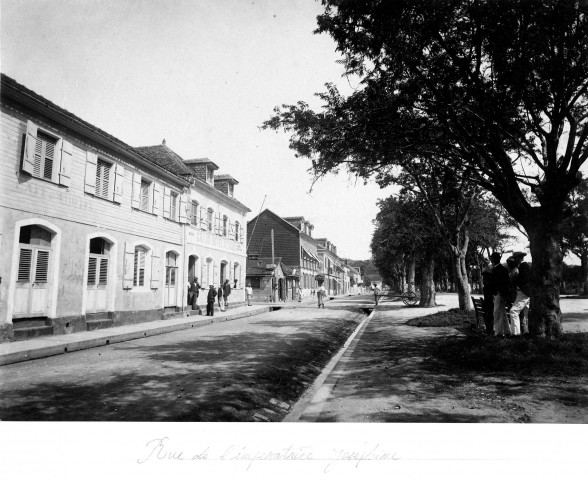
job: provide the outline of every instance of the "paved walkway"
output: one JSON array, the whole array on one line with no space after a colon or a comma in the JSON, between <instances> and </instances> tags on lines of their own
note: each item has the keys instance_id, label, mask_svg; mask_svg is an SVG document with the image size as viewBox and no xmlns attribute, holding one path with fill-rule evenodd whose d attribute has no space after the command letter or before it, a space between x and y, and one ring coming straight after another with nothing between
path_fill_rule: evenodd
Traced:
<instances>
[{"instance_id":1,"label":"paved walkway","mask_svg":"<svg viewBox=\"0 0 588 480\"><path fill-rule=\"evenodd\" d=\"M517 395L518 382L508 378L479 375L436 371L427 364L428 355L436 340L461 334L452 327L418 328L405 325L410 319L457 307L457 296L453 294L437 294L439 306L431 309L407 308L400 303L385 299L363 325L340 359L322 379L318 379L305 397L301 398L284 421L325 422L554 422L550 414ZM562 304L564 332L588 331L588 299L563 299ZM539 381L529 387L529 391L540 391L545 399L556 395L556 390L570 387L544 384ZM582 418L581 404L578 411L570 411L570 418ZM572 410L578 405L570 405Z\"/></svg>"}]
</instances>

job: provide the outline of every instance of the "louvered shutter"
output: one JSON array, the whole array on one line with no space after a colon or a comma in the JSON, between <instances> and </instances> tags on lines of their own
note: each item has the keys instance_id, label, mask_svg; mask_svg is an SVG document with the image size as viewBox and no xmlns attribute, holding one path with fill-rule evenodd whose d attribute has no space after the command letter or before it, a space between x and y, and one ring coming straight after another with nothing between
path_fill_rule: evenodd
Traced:
<instances>
[{"instance_id":1,"label":"louvered shutter","mask_svg":"<svg viewBox=\"0 0 588 480\"><path fill-rule=\"evenodd\" d=\"M160 284L161 276L161 260L159 256L152 252L151 285L151 289L155 289L159 288Z\"/></svg>"},{"instance_id":2,"label":"louvered shutter","mask_svg":"<svg viewBox=\"0 0 588 480\"><path fill-rule=\"evenodd\" d=\"M229 237L230 239L234 239L234 224L229 222Z\"/></svg>"},{"instance_id":3,"label":"louvered shutter","mask_svg":"<svg viewBox=\"0 0 588 480\"><path fill-rule=\"evenodd\" d=\"M186 194L181 194L179 200L179 222L182 223L189 223L189 217L188 208L189 204L188 199Z\"/></svg>"},{"instance_id":4,"label":"louvered shutter","mask_svg":"<svg viewBox=\"0 0 588 480\"><path fill-rule=\"evenodd\" d=\"M98 279L98 284L101 285L106 285L108 282L108 258L102 258L100 262L99 274Z\"/></svg>"},{"instance_id":5,"label":"louvered shutter","mask_svg":"<svg viewBox=\"0 0 588 480\"><path fill-rule=\"evenodd\" d=\"M240 229L239 233L240 237L240 243L243 244L244 240L243 234L244 236L244 230L242 226L239 227Z\"/></svg>"},{"instance_id":6,"label":"louvered shutter","mask_svg":"<svg viewBox=\"0 0 588 480\"><path fill-rule=\"evenodd\" d=\"M88 267L88 271L87 284L90 285L95 285L96 283L96 279L97 267L98 259L95 257L89 257Z\"/></svg>"},{"instance_id":7,"label":"louvered shutter","mask_svg":"<svg viewBox=\"0 0 588 480\"><path fill-rule=\"evenodd\" d=\"M96 193L97 162L98 161L96 153L91 152L86 152L86 161L85 184L85 192L95 195Z\"/></svg>"},{"instance_id":8,"label":"louvered shutter","mask_svg":"<svg viewBox=\"0 0 588 480\"><path fill-rule=\"evenodd\" d=\"M25 137L25 142L23 156L22 166L22 170L32 175L34 174L35 160L35 153L37 142L37 127L32 121L27 121L27 129Z\"/></svg>"},{"instance_id":9,"label":"louvered shutter","mask_svg":"<svg viewBox=\"0 0 588 480\"><path fill-rule=\"evenodd\" d=\"M163 206L163 215L165 218L169 218L170 214L170 203L171 203L170 199L170 195L171 191L168 187L164 187Z\"/></svg>"},{"instance_id":10,"label":"louvered shutter","mask_svg":"<svg viewBox=\"0 0 588 480\"><path fill-rule=\"evenodd\" d=\"M158 184L154 182L153 195L153 204L152 202L153 208L152 213L156 215L161 215L161 209L162 195L161 186Z\"/></svg>"},{"instance_id":11,"label":"louvered shutter","mask_svg":"<svg viewBox=\"0 0 588 480\"><path fill-rule=\"evenodd\" d=\"M48 178L55 182L59 182L60 178L63 140L59 138L54 144L53 141L48 142L46 149L49 150L51 144L54 150L52 157L52 161L50 165L46 157L45 161L48 175L45 175L45 178Z\"/></svg>"},{"instance_id":12,"label":"louvered shutter","mask_svg":"<svg viewBox=\"0 0 588 480\"><path fill-rule=\"evenodd\" d=\"M128 289L132 288L133 284L134 272L135 248L131 243L127 242L125 245L124 267L123 288Z\"/></svg>"},{"instance_id":13,"label":"louvered shutter","mask_svg":"<svg viewBox=\"0 0 588 480\"><path fill-rule=\"evenodd\" d=\"M30 282L31 278L32 254L32 249L20 248L19 262L17 282Z\"/></svg>"},{"instance_id":14,"label":"louvered shutter","mask_svg":"<svg viewBox=\"0 0 588 480\"><path fill-rule=\"evenodd\" d=\"M122 203L123 190L125 169L124 169L123 165L115 164L114 167L114 178L113 197L113 201L117 203Z\"/></svg>"},{"instance_id":15,"label":"louvered shutter","mask_svg":"<svg viewBox=\"0 0 588 480\"><path fill-rule=\"evenodd\" d=\"M35 283L47 283L48 279L48 275L49 261L50 251L38 250L37 253L37 259L35 271Z\"/></svg>"},{"instance_id":16,"label":"louvered shutter","mask_svg":"<svg viewBox=\"0 0 588 480\"><path fill-rule=\"evenodd\" d=\"M140 209L141 205L141 176L138 172L133 172L133 176L132 199L132 208Z\"/></svg>"},{"instance_id":17,"label":"louvered shutter","mask_svg":"<svg viewBox=\"0 0 588 480\"><path fill-rule=\"evenodd\" d=\"M61 150L61 157L59 173L59 184L69 187L71 183L71 173L73 153L73 146L70 142L63 140Z\"/></svg>"},{"instance_id":18,"label":"louvered shutter","mask_svg":"<svg viewBox=\"0 0 588 480\"><path fill-rule=\"evenodd\" d=\"M206 211L205 207L201 206L200 209L200 227L202 230L206 230L207 229L206 222Z\"/></svg>"}]
</instances>

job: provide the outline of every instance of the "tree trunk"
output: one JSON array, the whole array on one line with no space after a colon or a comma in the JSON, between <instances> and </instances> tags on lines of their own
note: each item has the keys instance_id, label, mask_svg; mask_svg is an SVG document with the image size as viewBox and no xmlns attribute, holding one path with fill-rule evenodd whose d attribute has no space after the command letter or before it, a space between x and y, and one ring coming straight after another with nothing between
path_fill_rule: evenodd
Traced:
<instances>
[{"instance_id":1,"label":"tree trunk","mask_svg":"<svg viewBox=\"0 0 588 480\"><path fill-rule=\"evenodd\" d=\"M582 275L583 285L582 296L588 296L588 251L584 251L581 257Z\"/></svg>"},{"instance_id":2,"label":"tree trunk","mask_svg":"<svg viewBox=\"0 0 588 480\"><path fill-rule=\"evenodd\" d=\"M433 253L426 253L421 266L421 287L419 307L437 307L434 280L434 275L435 259Z\"/></svg>"},{"instance_id":3,"label":"tree trunk","mask_svg":"<svg viewBox=\"0 0 588 480\"><path fill-rule=\"evenodd\" d=\"M454 274L456 281L456 288L458 296L459 308L460 310L469 311L473 311L473 304L471 298L470 288L468 280L465 258L465 254L457 254L453 251L452 259Z\"/></svg>"},{"instance_id":4,"label":"tree trunk","mask_svg":"<svg viewBox=\"0 0 588 480\"><path fill-rule=\"evenodd\" d=\"M415 280L416 260L415 255L411 255L407 265L407 268L406 275L407 273L408 291L410 292L414 292L415 290Z\"/></svg>"},{"instance_id":5,"label":"tree trunk","mask_svg":"<svg viewBox=\"0 0 588 480\"><path fill-rule=\"evenodd\" d=\"M545 336L552 338L561 335L561 316L559 292L559 288L562 277L562 269L563 257L558 237L555 233L551 232L538 221L532 230L528 230L532 260L532 280L529 317L529 333L534 336Z\"/></svg>"}]
</instances>

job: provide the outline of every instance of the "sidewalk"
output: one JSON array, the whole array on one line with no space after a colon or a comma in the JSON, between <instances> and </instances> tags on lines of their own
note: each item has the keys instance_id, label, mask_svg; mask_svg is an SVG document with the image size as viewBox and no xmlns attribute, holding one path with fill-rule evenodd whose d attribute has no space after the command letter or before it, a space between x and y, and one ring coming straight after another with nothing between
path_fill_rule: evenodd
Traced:
<instances>
[{"instance_id":1,"label":"sidewalk","mask_svg":"<svg viewBox=\"0 0 588 480\"><path fill-rule=\"evenodd\" d=\"M288 303L257 304L249 307L245 305L236 307L223 312L217 311L213 318L202 315L185 316L147 322L63 335L44 336L26 340L0 344L0 366L35 359L132 340L140 338L168 333L180 330L200 327L214 323L223 322L268 312L276 308L291 308L299 303Z\"/></svg>"},{"instance_id":2,"label":"sidewalk","mask_svg":"<svg viewBox=\"0 0 588 480\"><path fill-rule=\"evenodd\" d=\"M458 371L435 360L434 349L445 339L463 334L452 327L435 327L419 328L406 325L408 320L457 307L457 295L437 294L437 301L441 306L434 308L407 308L399 302L382 301L362 326L341 357L323 379L317 381L292 409L284 422L376 422L511 423L587 423L588 419L582 398L587 389L579 377L577 386L565 379L542 377L514 376L497 372ZM588 331L588 319L585 314L588 304L577 302L574 311L567 314L569 321L564 322L564 331Z\"/></svg>"}]
</instances>

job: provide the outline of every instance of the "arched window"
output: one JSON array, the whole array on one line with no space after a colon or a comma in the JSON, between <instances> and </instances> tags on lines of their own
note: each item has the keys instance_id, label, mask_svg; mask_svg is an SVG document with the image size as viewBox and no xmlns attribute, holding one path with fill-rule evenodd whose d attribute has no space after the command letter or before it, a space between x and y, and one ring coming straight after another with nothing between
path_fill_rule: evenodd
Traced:
<instances>
[{"instance_id":1,"label":"arched window","mask_svg":"<svg viewBox=\"0 0 588 480\"><path fill-rule=\"evenodd\" d=\"M51 233L42 227L37 225L21 226L19 238L20 249L19 256L19 264L17 282L47 283L51 246Z\"/></svg>"},{"instance_id":2,"label":"arched window","mask_svg":"<svg viewBox=\"0 0 588 480\"><path fill-rule=\"evenodd\" d=\"M166 270L165 285L169 287L170 286L175 286L176 282L177 274L177 255L173 252L168 252L166 255Z\"/></svg>"},{"instance_id":3,"label":"arched window","mask_svg":"<svg viewBox=\"0 0 588 480\"><path fill-rule=\"evenodd\" d=\"M98 237L90 239L89 252L87 285L91 286L96 285L106 285L108 282L108 268L110 243L101 237Z\"/></svg>"}]
</instances>

